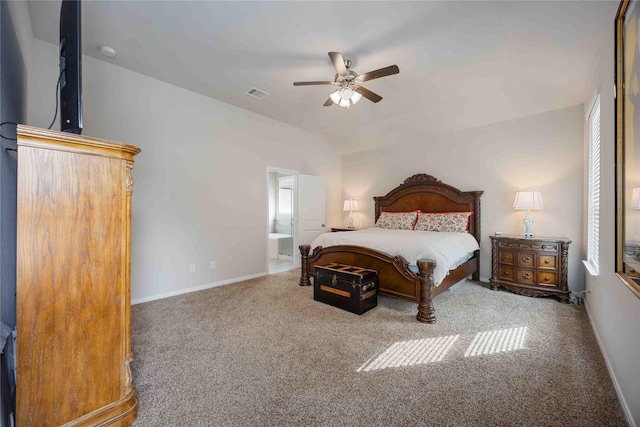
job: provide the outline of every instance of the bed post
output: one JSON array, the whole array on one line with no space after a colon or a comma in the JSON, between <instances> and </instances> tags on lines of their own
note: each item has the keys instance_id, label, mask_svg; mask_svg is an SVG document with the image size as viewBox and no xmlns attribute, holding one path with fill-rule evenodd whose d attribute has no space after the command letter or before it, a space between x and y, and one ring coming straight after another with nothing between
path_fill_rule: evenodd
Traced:
<instances>
[{"instance_id":1,"label":"bed post","mask_svg":"<svg viewBox=\"0 0 640 427\"><path fill-rule=\"evenodd\" d=\"M480 201L483 191L474 191L472 193L474 197L474 236L480 246L482 237L481 234L481 208ZM476 270L472 274L472 280L476 281L480 281L480 250L476 250L474 255L477 260L477 266Z\"/></svg>"},{"instance_id":2,"label":"bed post","mask_svg":"<svg viewBox=\"0 0 640 427\"><path fill-rule=\"evenodd\" d=\"M301 275L299 283L300 286L307 286L311 285L309 277L309 263L308 258L310 250L310 245L306 244L298 246L301 254Z\"/></svg>"},{"instance_id":3,"label":"bed post","mask_svg":"<svg viewBox=\"0 0 640 427\"><path fill-rule=\"evenodd\" d=\"M417 263L421 285L420 292L420 298L418 308L417 320L424 323L436 323L435 311L432 300L432 290L434 286L433 273L436 265L435 261L428 259L419 259Z\"/></svg>"}]
</instances>

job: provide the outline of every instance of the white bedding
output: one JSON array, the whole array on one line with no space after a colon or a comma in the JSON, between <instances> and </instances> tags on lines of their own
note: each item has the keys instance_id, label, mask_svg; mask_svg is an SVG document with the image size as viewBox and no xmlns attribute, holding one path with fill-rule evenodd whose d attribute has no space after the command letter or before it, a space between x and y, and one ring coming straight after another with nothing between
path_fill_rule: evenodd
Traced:
<instances>
[{"instance_id":1,"label":"white bedding","mask_svg":"<svg viewBox=\"0 0 640 427\"><path fill-rule=\"evenodd\" d=\"M406 259L410 265L415 266L418 259L427 258L435 261L434 280L436 287L442 282L450 270L455 268L467 260L474 251L479 249L479 245L473 236L468 233L440 232L424 231L383 229L378 227L372 227L356 231L324 233L314 240L311 245L311 250L318 246L327 247L339 245L352 245L370 248L393 256L400 255Z\"/></svg>"}]
</instances>

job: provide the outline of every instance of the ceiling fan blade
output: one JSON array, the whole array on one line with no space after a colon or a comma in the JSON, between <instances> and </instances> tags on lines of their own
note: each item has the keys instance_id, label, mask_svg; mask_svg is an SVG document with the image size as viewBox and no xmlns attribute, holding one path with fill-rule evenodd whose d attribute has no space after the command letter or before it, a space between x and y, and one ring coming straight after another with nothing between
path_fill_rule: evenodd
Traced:
<instances>
[{"instance_id":1,"label":"ceiling fan blade","mask_svg":"<svg viewBox=\"0 0 640 427\"><path fill-rule=\"evenodd\" d=\"M379 102L382 98L382 97L375 93L361 86L354 88L355 92L359 93L364 97L370 100L375 103Z\"/></svg>"},{"instance_id":2,"label":"ceiling fan blade","mask_svg":"<svg viewBox=\"0 0 640 427\"><path fill-rule=\"evenodd\" d=\"M335 82L329 81L310 81L308 82L294 82L293 85L296 86L315 85L330 85L334 83Z\"/></svg>"},{"instance_id":3,"label":"ceiling fan blade","mask_svg":"<svg viewBox=\"0 0 640 427\"><path fill-rule=\"evenodd\" d=\"M325 103L322 105L326 107L326 106L330 106L334 104L334 103L330 97L329 97Z\"/></svg>"},{"instance_id":4,"label":"ceiling fan blade","mask_svg":"<svg viewBox=\"0 0 640 427\"><path fill-rule=\"evenodd\" d=\"M358 78L361 82L365 82L369 80L375 79L399 73L399 69L397 65L393 65L383 68L365 73L359 75Z\"/></svg>"},{"instance_id":5,"label":"ceiling fan blade","mask_svg":"<svg viewBox=\"0 0 640 427\"><path fill-rule=\"evenodd\" d=\"M342 54L338 52L330 52L328 53L332 61L338 75L343 77L347 75L348 73Z\"/></svg>"}]
</instances>

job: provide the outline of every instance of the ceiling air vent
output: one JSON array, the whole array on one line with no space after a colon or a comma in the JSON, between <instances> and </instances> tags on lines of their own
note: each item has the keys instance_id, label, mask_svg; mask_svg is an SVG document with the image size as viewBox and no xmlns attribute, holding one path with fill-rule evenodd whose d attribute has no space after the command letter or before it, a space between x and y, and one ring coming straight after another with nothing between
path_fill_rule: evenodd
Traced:
<instances>
[{"instance_id":1,"label":"ceiling air vent","mask_svg":"<svg viewBox=\"0 0 640 427\"><path fill-rule=\"evenodd\" d=\"M254 87L247 92L247 93L252 96L260 99L265 97L268 95L270 95L266 92L261 90Z\"/></svg>"}]
</instances>

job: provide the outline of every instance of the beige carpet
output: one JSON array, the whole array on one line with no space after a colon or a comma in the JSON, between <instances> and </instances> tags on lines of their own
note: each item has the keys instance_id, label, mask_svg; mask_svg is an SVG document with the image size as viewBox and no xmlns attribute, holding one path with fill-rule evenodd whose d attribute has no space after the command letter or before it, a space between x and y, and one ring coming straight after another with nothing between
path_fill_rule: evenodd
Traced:
<instances>
[{"instance_id":1,"label":"beige carpet","mask_svg":"<svg viewBox=\"0 0 640 427\"><path fill-rule=\"evenodd\" d=\"M150 426L625 426L626 422L585 311L552 299L529 298L504 291L491 291L485 284L469 281L435 298L437 325L422 324L415 320L416 304L380 296L377 308L359 316L313 300L313 288L297 286L299 269L257 279L133 306L132 315L133 376L140 406L135 427Z\"/></svg>"}]
</instances>

